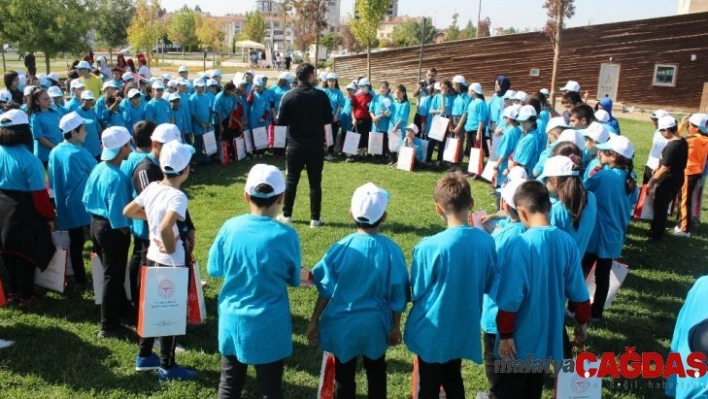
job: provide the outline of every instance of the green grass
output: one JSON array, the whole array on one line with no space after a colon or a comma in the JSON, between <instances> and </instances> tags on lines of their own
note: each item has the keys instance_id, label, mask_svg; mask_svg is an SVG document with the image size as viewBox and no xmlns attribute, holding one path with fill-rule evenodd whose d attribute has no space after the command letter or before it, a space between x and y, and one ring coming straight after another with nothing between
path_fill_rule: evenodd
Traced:
<instances>
[{"instance_id":1,"label":"green grass","mask_svg":"<svg viewBox=\"0 0 708 399\"><path fill-rule=\"evenodd\" d=\"M176 357L179 363L199 370L199 378L194 382L159 384L155 373L137 373L132 369L137 347L136 342L95 339L100 312L89 292L80 297L50 293L30 311L0 308L0 337L17 340L15 347L0 351L0 397L7 398L176 398L215 397L219 379L219 356L217 348L216 303L220 281L206 277L208 324L178 339L189 351ZM644 223L632 222L622 260L630 266L631 272L613 305L606 313L607 323L590 329L588 349L596 353L607 351L622 352L626 346L636 346L638 351L668 352L676 316L690 286L697 277L705 274L706 237L702 235L689 239L677 239L669 234L664 245L656 247L644 245L644 234L649 227ZM409 261L413 246L423 237L440 231L443 227L434 210L432 191L440 173L424 172L406 173L379 165L327 163L324 172L323 218L328 226L318 230L308 229L309 207L307 179L303 173L296 205L294 226L300 234L304 265L313 266L333 243L354 230L347 213L352 191L369 180L391 191L390 216L382 230L402 247ZM222 167L201 168L191 177L187 190L191 198L190 207L198 230L196 255L201 262L203 277L209 247L218 229L226 219L246 212L247 207L242 198L245 175L254 162L245 162ZM304 334L317 294L315 289L297 289L289 290L293 321L294 354L287 360L284 385L288 398L315 398L322 351L307 345ZM401 346L387 351L389 398L410 398L413 354ZM637 165L643 165L650 147L652 128L648 123L622 120L623 130L637 145ZM468 399L487 387L483 367L464 362L463 373ZM641 390L610 389L606 380L604 398L663 398L663 390L646 388ZM472 187L477 209L494 210L490 187L475 181ZM257 398L254 373L250 370L244 398ZM365 392L365 377L361 371L357 379L360 398ZM544 397L553 397L550 379ZM265 159L282 167L282 160ZM477 331L459 331L460 334L477 334Z\"/></svg>"}]
</instances>

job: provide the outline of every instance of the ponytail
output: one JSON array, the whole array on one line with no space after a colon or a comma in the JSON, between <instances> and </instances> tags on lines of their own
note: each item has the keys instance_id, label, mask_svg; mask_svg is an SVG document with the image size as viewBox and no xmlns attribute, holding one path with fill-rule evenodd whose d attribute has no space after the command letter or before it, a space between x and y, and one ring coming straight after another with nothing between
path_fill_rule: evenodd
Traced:
<instances>
[{"instance_id":1,"label":"ponytail","mask_svg":"<svg viewBox=\"0 0 708 399\"><path fill-rule=\"evenodd\" d=\"M561 177L555 177L558 188L558 197L570 214L572 219L573 227L578 230L582 214L587 204L587 193L579 176L563 176ZM582 164L582 158L574 154L570 154L569 158L573 161L574 165L573 170L579 172Z\"/></svg>"},{"instance_id":2,"label":"ponytail","mask_svg":"<svg viewBox=\"0 0 708 399\"><path fill-rule=\"evenodd\" d=\"M611 155L615 157L615 167L621 168L627 170L627 176L625 184L626 193L630 195L635 192L637 185L636 180L634 176L634 167L633 160L625 157L611 150L602 150L605 154L609 156Z\"/></svg>"}]
</instances>

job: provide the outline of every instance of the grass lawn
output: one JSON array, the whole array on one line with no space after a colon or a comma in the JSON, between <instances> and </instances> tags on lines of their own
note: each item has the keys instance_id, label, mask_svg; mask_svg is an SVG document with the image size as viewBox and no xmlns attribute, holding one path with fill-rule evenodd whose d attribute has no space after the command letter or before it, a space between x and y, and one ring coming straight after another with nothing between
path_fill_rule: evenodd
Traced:
<instances>
[{"instance_id":1,"label":"grass lawn","mask_svg":"<svg viewBox=\"0 0 708 399\"><path fill-rule=\"evenodd\" d=\"M201 261L203 277L208 281L206 292L209 317L207 325L191 331L179 340L189 351L177 355L179 363L199 370L199 378L193 382L160 384L154 372L136 373L133 366L138 347L135 342L96 339L100 313L91 293L75 296L50 293L28 312L13 308L0 308L0 338L17 340L14 347L0 351L0 398L190 398L215 396L219 380L219 354L217 348L216 300L221 281L206 277L205 266L209 248L220 226L229 218L247 211L242 195L246 174L254 161L223 166L201 167L190 179L187 189L191 199L190 208L197 227L197 257ZM646 245L644 239L648 226L642 222L632 222L621 262L630 265L631 271L618 297L607 312L605 324L591 327L588 349L596 353L607 351L622 353L626 346L635 346L638 352L651 351L668 352L675 320L688 289L696 278L706 273L705 258L707 246L705 235L683 240L668 235L665 244L656 247ZM392 194L388 221L382 230L402 247L409 261L413 246L423 237L440 231L443 226L434 211L432 192L440 173L425 172L407 173L379 165L326 163L324 175L323 218L328 226L317 230L308 229L309 206L307 179L302 175L293 223L300 234L304 265L313 266L331 245L354 230L347 214L351 194L358 185L371 181L384 187ZM285 388L287 398L314 398L320 372L321 350L308 346L304 334L317 294L316 290L298 288L289 290L294 332L294 354L286 361ZM412 354L403 345L388 351L389 398L409 398L411 393ZM622 130L637 146L636 164L640 169L646 160L653 130L648 122L622 120ZM606 380L604 398L662 398L661 380L653 380L654 387L642 381L643 388L610 387L612 381ZM482 366L464 362L463 373L468 398L474 398L477 391L486 390L486 380ZM474 181L475 208L494 211L490 186ZM245 398L257 398L254 373L251 369L245 392ZM357 381L360 398L365 396L365 375L360 371ZM552 397L552 383L549 378L544 397ZM282 160L265 159L284 167ZM478 331L458 331L459 334L478 334Z\"/></svg>"}]
</instances>

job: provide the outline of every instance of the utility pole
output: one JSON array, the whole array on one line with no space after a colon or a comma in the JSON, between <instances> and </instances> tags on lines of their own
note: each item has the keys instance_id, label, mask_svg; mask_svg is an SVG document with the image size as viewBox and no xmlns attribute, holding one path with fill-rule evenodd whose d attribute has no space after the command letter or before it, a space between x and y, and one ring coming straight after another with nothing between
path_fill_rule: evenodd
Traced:
<instances>
[{"instance_id":1,"label":"utility pole","mask_svg":"<svg viewBox=\"0 0 708 399\"><path fill-rule=\"evenodd\" d=\"M420 82L422 78L422 67L423 59L424 45L425 35L426 17L423 17L422 21L422 25L420 42L419 63L418 82Z\"/></svg>"},{"instance_id":2,"label":"utility pole","mask_svg":"<svg viewBox=\"0 0 708 399\"><path fill-rule=\"evenodd\" d=\"M478 17L476 33L476 38L479 38L479 28L481 20L481 16L482 0L479 0L478 7Z\"/></svg>"}]
</instances>

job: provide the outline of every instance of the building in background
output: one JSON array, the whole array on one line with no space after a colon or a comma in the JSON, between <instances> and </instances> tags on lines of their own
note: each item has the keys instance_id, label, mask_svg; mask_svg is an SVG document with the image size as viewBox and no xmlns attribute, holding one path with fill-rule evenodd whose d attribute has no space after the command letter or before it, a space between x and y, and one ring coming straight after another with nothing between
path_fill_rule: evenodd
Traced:
<instances>
[{"instance_id":1,"label":"building in background","mask_svg":"<svg viewBox=\"0 0 708 399\"><path fill-rule=\"evenodd\" d=\"M679 0L678 9L678 14L684 14L695 13L708 12L708 0Z\"/></svg>"},{"instance_id":2,"label":"building in background","mask_svg":"<svg viewBox=\"0 0 708 399\"><path fill-rule=\"evenodd\" d=\"M390 4L385 16L386 19L386 17L391 18L396 18L398 15L398 0L391 0L391 4ZM356 5L357 1L355 1L354 6L353 14L356 19L358 15L358 14Z\"/></svg>"},{"instance_id":3,"label":"building in background","mask_svg":"<svg viewBox=\"0 0 708 399\"><path fill-rule=\"evenodd\" d=\"M385 40L389 41L392 40L393 32L396 27L408 22L413 21L419 20L419 18L413 18L408 16L396 17L392 17L386 16L382 21L379 26L377 32L377 37L380 41ZM428 29L432 29L429 26Z\"/></svg>"}]
</instances>

